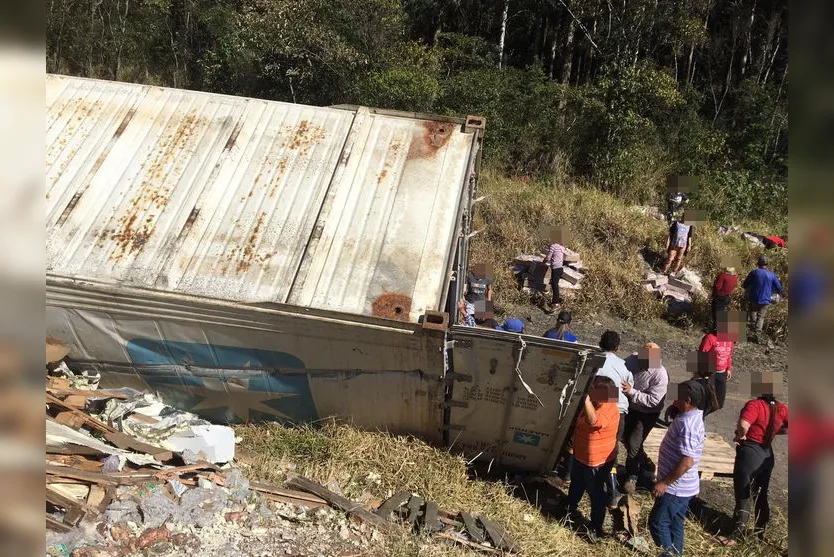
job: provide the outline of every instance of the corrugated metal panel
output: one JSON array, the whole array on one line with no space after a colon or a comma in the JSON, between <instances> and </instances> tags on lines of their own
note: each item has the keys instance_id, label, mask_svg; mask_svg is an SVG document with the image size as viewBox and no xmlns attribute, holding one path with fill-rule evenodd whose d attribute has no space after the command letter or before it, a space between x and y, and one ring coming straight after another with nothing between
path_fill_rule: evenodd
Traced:
<instances>
[{"instance_id":1,"label":"corrugated metal panel","mask_svg":"<svg viewBox=\"0 0 834 557\"><path fill-rule=\"evenodd\" d=\"M476 457L514 468L544 472L552 470L563 447L589 382L595 371L605 362L598 349L590 346L506 333L479 330L455 326L448 335L454 340L452 355L454 378L448 423L450 444L466 454L468 458ZM534 394L529 394L519 380L515 365Z\"/></svg>"},{"instance_id":2,"label":"corrugated metal panel","mask_svg":"<svg viewBox=\"0 0 834 557\"><path fill-rule=\"evenodd\" d=\"M100 369L103 386L127 386L160 394L166 402L216 421L274 420L293 423L314 422L330 416L369 429L416 435L438 444L442 441L443 363L443 337L419 334L419 325L366 317L340 321L335 315L316 315L223 303L210 303L187 297L121 289L119 293L52 285L48 289L47 334L67 342L72 360L83 369Z\"/></svg>"},{"instance_id":3,"label":"corrugated metal panel","mask_svg":"<svg viewBox=\"0 0 834 557\"><path fill-rule=\"evenodd\" d=\"M427 310L439 310L448 282L446 275L470 160L478 142L456 124L372 113L366 109L348 111L145 86L48 75L47 84L47 274L244 302L284 303L415 322Z\"/></svg>"}]
</instances>

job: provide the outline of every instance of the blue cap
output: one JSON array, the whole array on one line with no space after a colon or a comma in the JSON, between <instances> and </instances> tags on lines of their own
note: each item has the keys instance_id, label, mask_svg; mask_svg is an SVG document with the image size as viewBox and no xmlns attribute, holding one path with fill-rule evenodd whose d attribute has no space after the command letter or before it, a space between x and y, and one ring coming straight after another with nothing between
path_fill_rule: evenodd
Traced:
<instances>
[{"instance_id":1,"label":"blue cap","mask_svg":"<svg viewBox=\"0 0 834 557\"><path fill-rule=\"evenodd\" d=\"M523 322L519 319L515 318L508 318L504 320L502 325L495 329L498 330L516 333L524 333L524 326Z\"/></svg>"}]
</instances>

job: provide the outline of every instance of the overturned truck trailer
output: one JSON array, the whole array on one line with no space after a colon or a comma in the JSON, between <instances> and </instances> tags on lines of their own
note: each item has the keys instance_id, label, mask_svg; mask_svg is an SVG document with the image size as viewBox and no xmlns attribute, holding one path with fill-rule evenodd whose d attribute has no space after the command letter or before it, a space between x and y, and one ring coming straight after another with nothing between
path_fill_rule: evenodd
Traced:
<instances>
[{"instance_id":1,"label":"overturned truck trailer","mask_svg":"<svg viewBox=\"0 0 834 557\"><path fill-rule=\"evenodd\" d=\"M50 75L47 79L47 333L70 346L70 367L101 370L103 387L127 386L157 392L166 402L220 422L273 420L285 423L312 422L330 417L364 428L411 434L502 465L529 471L553 467L591 377L603 360L594 347L457 325L452 317L466 271L471 209L484 126L482 118L457 119L354 107L323 108L180 90Z\"/></svg>"}]
</instances>

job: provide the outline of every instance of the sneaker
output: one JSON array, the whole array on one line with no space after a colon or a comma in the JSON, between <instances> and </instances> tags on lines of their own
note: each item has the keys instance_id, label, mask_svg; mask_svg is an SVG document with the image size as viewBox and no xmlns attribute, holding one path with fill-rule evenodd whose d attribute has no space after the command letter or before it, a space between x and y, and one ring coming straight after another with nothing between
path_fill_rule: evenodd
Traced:
<instances>
[{"instance_id":1,"label":"sneaker","mask_svg":"<svg viewBox=\"0 0 834 557\"><path fill-rule=\"evenodd\" d=\"M637 478L631 477L624 483L623 487L624 493L631 494L635 493L637 486Z\"/></svg>"}]
</instances>

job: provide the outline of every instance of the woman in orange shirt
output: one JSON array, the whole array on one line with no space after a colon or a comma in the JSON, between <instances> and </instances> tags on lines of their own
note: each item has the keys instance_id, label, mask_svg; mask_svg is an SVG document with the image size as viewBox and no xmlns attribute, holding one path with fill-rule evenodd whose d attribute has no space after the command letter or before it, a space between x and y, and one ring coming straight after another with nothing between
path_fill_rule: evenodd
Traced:
<instances>
[{"instance_id":1,"label":"woman in orange shirt","mask_svg":"<svg viewBox=\"0 0 834 557\"><path fill-rule=\"evenodd\" d=\"M602 528L606 509L606 498L605 485L615 461L617 437L620 416L617 404L618 398L618 387L609 377L597 376L575 424L573 440L573 454L574 460L571 470L571 483L569 488L567 506L569 515L574 515L585 492L588 491L591 501L591 514L588 534L591 541L596 541L598 536L603 534Z\"/></svg>"}]
</instances>

